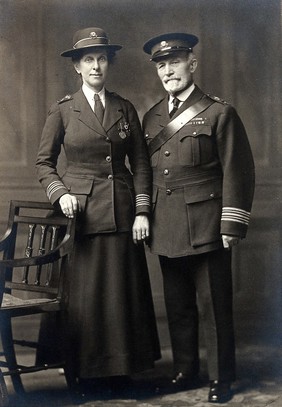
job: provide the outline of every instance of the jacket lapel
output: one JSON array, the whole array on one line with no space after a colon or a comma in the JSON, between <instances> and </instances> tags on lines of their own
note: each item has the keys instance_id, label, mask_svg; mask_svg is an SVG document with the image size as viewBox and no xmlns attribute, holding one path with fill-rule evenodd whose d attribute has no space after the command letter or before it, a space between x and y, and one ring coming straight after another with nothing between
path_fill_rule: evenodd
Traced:
<instances>
[{"instance_id":1,"label":"jacket lapel","mask_svg":"<svg viewBox=\"0 0 282 407\"><path fill-rule=\"evenodd\" d=\"M115 97L110 93L106 90L105 97L105 109L103 122L103 126L106 132L107 132L123 117L122 108L122 107L117 97Z\"/></svg>"},{"instance_id":2,"label":"jacket lapel","mask_svg":"<svg viewBox=\"0 0 282 407\"><path fill-rule=\"evenodd\" d=\"M78 119L91 129L100 134L105 136L106 134L105 130L101 124L92 110L88 102L81 89L76 93L73 95L74 103L73 111L78 113Z\"/></svg>"},{"instance_id":3,"label":"jacket lapel","mask_svg":"<svg viewBox=\"0 0 282 407\"><path fill-rule=\"evenodd\" d=\"M159 118L159 123L160 127L164 127L172 120L169 115L168 108L168 94L159 104L156 109L155 113ZM180 107L173 117L174 118L178 116L180 114L185 110L199 101L204 95L204 94L195 84L195 88L193 91Z\"/></svg>"},{"instance_id":4,"label":"jacket lapel","mask_svg":"<svg viewBox=\"0 0 282 407\"><path fill-rule=\"evenodd\" d=\"M156 108L155 113L155 114L158 119L158 123L161 128L165 127L170 120L168 109L168 96L166 96L158 105Z\"/></svg>"}]
</instances>

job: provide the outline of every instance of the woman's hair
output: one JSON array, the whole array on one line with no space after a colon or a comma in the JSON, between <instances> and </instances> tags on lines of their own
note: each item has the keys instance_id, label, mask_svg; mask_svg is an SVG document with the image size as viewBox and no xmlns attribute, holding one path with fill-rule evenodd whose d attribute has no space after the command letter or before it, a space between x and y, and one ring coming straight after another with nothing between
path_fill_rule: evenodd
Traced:
<instances>
[{"instance_id":1,"label":"woman's hair","mask_svg":"<svg viewBox=\"0 0 282 407\"><path fill-rule=\"evenodd\" d=\"M88 48L79 50L73 57L72 55L72 62L74 63L78 63L83 56L84 55L92 50L94 47L92 48ZM103 48L101 49L105 50L108 58L108 61L111 65L114 61L114 59L116 55L115 51L111 50L108 50L107 48Z\"/></svg>"}]
</instances>

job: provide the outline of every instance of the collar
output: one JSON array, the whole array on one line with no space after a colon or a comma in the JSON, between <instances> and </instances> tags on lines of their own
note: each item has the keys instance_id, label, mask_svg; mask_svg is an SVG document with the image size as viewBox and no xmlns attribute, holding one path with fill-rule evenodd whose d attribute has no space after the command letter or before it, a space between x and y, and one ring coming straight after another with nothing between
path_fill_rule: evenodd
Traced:
<instances>
[{"instance_id":1,"label":"collar","mask_svg":"<svg viewBox=\"0 0 282 407\"><path fill-rule=\"evenodd\" d=\"M94 94L98 93L96 92L85 84L82 85L82 90L92 109L94 110ZM98 94L104 107L105 107L105 88L103 87L102 89Z\"/></svg>"},{"instance_id":2,"label":"collar","mask_svg":"<svg viewBox=\"0 0 282 407\"><path fill-rule=\"evenodd\" d=\"M195 88L195 84L193 82L188 88L178 94L177 95L176 97L180 100L180 104L179 106L188 98ZM172 102L175 96L171 95L169 95L169 105L173 105L173 103Z\"/></svg>"}]
</instances>

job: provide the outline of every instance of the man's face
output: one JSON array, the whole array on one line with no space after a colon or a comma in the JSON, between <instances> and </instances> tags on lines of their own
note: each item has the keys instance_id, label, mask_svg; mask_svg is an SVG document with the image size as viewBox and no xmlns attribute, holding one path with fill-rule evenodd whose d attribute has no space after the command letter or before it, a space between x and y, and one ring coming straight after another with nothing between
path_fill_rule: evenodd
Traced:
<instances>
[{"instance_id":1,"label":"man's face","mask_svg":"<svg viewBox=\"0 0 282 407\"><path fill-rule=\"evenodd\" d=\"M156 62L156 66L158 75L165 89L168 93L173 95L178 93L182 91L192 84L192 75L195 71L197 66L197 62L193 54L182 51L169 56L165 57Z\"/></svg>"},{"instance_id":2,"label":"man's face","mask_svg":"<svg viewBox=\"0 0 282 407\"><path fill-rule=\"evenodd\" d=\"M85 84L96 92L99 92L103 87L107 76L108 68L108 59L107 52L102 50L98 51L94 50L90 50L84 54L79 61L74 64L75 68L78 73L81 74L84 85Z\"/></svg>"}]
</instances>

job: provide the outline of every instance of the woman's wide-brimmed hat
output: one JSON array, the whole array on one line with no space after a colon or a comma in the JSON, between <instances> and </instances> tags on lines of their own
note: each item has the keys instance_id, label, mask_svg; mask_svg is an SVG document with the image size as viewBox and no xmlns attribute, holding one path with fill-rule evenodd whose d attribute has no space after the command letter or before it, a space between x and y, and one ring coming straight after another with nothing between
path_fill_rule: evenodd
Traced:
<instances>
[{"instance_id":1,"label":"woman's wide-brimmed hat","mask_svg":"<svg viewBox=\"0 0 282 407\"><path fill-rule=\"evenodd\" d=\"M62 52L60 56L67 57L72 57L79 54L83 50L89 48L105 48L111 51L116 51L121 49L123 47L120 45L116 45L110 44L109 38L104 30L100 28L96 27L91 27L89 28L81 29L74 34L73 39L73 48Z\"/></svg>"}]
</instances>

